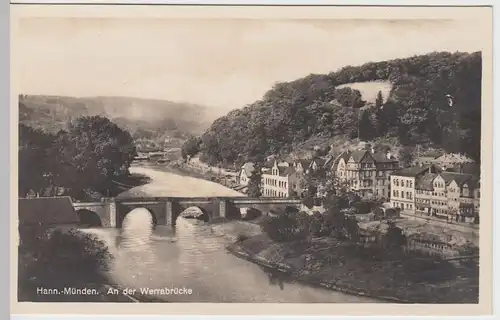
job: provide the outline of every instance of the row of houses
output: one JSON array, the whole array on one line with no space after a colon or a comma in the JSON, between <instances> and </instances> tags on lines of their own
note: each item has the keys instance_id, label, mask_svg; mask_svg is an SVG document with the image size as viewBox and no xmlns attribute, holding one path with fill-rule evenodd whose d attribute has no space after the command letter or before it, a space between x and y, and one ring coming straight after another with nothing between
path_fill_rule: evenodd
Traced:
<instances>
[{"instance_id":1,"label":"row of houses","mask_svg":"<svg viewBox=\"0 0 500 320\"><path fill-rule=\"evenodd\" d=\"M480 180L477 175L459 172L445 171L433 164L429 165L411 167L398 170L392 173L391 178L391 192L390 201L393 207L399 208L404 212L439 217L462 222L473 222L479 217L480 195Z\"/></svg>"},{"instance_id":2,"label":"row of houses","mask_svg":"<svg viewBox=\"0 0 500 320\"><path fill-rule=\"evenodd\" d=\"M310 160L298 160L291 162L275 160L265 165L262 171L261 191L263 197L281 197L285 198L303 194L299 181L301 176L321 168L332 173L334 177L350 186L351 191L358 193L362 198L377 198L385 200L394 208L400 208L403 212L429 215L464 221L473 219L478 216L479 210L480 186L478 175L474 169L477 165L471 159L459 154L427 154L415 159L413 167L401 168L398 159L389 152L385 153L371 150L362 150L346 151L335 157L325 158L317 158ZM248 184L254 168L252 163L246 163L241 169L239 177L240 184L244 186Z\"/></svg>"}]
</instances>

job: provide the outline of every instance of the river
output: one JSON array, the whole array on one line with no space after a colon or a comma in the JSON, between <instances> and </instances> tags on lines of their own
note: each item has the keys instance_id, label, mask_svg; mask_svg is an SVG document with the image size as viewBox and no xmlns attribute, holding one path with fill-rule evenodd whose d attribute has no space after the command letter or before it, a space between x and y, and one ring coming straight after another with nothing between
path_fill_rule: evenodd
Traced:
<instances>
[{"instance_id":1,"label":"river","mask_svg":"<svg viewBox=\"0 0 500 320\"><path fill-rule=\"evenodd\" d=\"M122 239L118 247L116 240L118 229L92 229L87 231L97 234L100 239L107 243L115 258L110 269L110 276L114 282L124 287L137 289L146 288L156 289L167 288L185 289L182 295L159 293L154 297L171 302L269 302L310 303L347 303L378 302L374 300L310 286L271 276L260 267L250 262L238 258L227 252L225 247L231 240L215 233L212 228L200 221L179 218L175 228L160 226L153 230L151 216L142 209L136 209L125 218L121 235ZM148 168L132 167L131 172L149 175L151 183L125 191L124 196L233 196L241 194L212 182L177 175Z\"/></svg>"}]
</instances>

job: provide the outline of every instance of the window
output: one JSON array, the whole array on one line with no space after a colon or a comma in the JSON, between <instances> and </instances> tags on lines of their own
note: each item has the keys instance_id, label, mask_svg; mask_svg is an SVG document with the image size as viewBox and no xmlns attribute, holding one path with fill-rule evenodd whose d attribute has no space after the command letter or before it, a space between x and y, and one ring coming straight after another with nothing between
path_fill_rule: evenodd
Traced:
<instances>
[{"instance_id":1,"label":"window","mask_svg":"<svg viewBox=\"0 0 500 320\"><path fill-rule=\"evenodd\" d=\"M399 186L399 182L398 179L395 179L394 181L396 186Z\"/></svg>"},{"instance_id":2,"label":"window","mask_svg":"<svg viewBox=\"0 0 500 320\"><path fill-rule=\"evenodd\" d=\"M396 197L396 192L397 191L393 190L393 197Z\"/></svg>"}]
</instances>

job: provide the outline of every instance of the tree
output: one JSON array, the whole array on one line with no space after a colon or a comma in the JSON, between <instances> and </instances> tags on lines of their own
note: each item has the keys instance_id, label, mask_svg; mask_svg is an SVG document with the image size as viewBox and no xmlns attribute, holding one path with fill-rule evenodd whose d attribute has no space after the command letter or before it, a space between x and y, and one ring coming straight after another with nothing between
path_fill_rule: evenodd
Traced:
<instances>
[{"instance_id":1,"label":"tree","mask_svg":"<svg viewBox=\"0 0 500 320\"><path fill-rule=\"evenodd\" d=\"M261 186L262 174L262 165L258 162L254 164L254 169L250 178L248 182L247 189L248 196L254 198L258 198L262 196Z\"/></svg>"},{"instance_id":2,"label":"tree","mask_svg":"<svg viewBox=\"0 0 500 320\"><path fill-rule=\"evenodd\" d=\"M48 187L52 184L51 164L49 155L54 141L54 136L46 133L38 129L34 129L21 123L19 126L19 165L18 169L19 173L19 196L26 196L31 189L38 195L42 194L42 190Z\"/></svg>"},{"instance_id":3,"label":"tree","mask_svg":"<svg viewBox=\"0 0 500 320\"><path fill-rule=\"evenodd\" d=\"M182 145L181 150L181 155L183 159L188 160L192 157L196 155L200 150L201 142L202 144L201 138L197 137L191 137Z\"/></svg>"},{"instance_id":4,"label":"tree","mask_svg":"<svg viewBox=\"0 0 500 320\"><path fill-rule=\"evenodd\" d=\"M387 221L388 226L388 230L384 238L386 243L389 248L399 248L405 244L406 242L406 237L403 233L402 229L396 226L394 222L392 221Z\"/></svg>"},{"instance_id":5,"label":"tree","mask_svg":"<svg viewBox=\"0 0 500 320\"><path fill-rule=\"evenodd\" d=\"M409 146L405 146L399 150L399 158L400 164L404 167L410 167L413 162L415 158L414 149L414 147Z\"/></svg>"},{"instance_id":6,"label":"tree","mask_svg":"<svg viewBox=\"0 0 500 320\"><path fill-rule=\"evenodd\" d=\"M384 102L382 92L380 91L378 91L377 96L375 102L375 106L378 111L381 107L382 107Z\"/></svg>"},{"instance_id":7,"label":"tree","mask_svg":"<svg viewBox=\"0 0 500 320\"><path fill-rule=\"evenodd\" d=\"M64 184L78 192L88 188L104 193L108 190L114 178L128 174L128 170L136 152L131 135L106 118L99 116L89 116L76 119L70 124L67 132L59 134L56 142L59 162L64 174L59 177Z\"/></svg>"},{"instance_id":8,"label":"tree","mask_svg":"<svg viewBox=\"0 0 500 320\"><path fill-rule=\"evenodd\" d=\"M370 113L367 111L365 111L360 114L358 133L360 141L361 140L367 141L372 140L375 136L375 132L373 124L371 120Z\"/></svg>"}]
</instances>

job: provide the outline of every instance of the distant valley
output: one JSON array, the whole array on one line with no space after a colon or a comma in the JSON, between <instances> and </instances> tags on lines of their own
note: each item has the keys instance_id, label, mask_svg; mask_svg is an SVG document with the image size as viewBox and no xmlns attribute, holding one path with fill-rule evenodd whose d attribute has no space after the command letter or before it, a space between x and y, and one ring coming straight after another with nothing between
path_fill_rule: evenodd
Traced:
<instances>
[{"instance_id":1,"label":"distant valley","mask_svg":"<svg viewBox=\"0 0 500 320\"><path fill-rule=\"evenodd\" d=\"M19 119L20 123L54 133L65 128L72 119L83 116L99 115L108 117L114 122L131 133L139 149L143 150L173 147L179 147L189 136L201 134L219 115L211 109L204 106L160 100L146 99L127 97L81 97L83 98L60 96L30 95L19 95Z\"/></svg>"}]
</instances>

